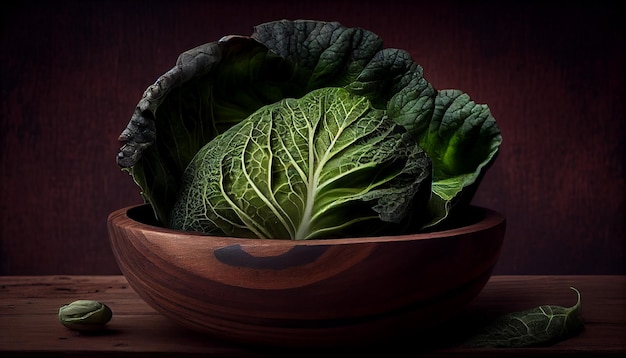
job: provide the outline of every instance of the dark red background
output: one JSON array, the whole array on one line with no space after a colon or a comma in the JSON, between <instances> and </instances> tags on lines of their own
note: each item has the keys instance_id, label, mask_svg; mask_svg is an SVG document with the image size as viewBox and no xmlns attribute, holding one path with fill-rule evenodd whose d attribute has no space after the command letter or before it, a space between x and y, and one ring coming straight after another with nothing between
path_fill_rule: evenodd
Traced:
<instances>
[{"instance_id":1,"label":"dark red background","mask_svg":"<svg viewBox=\"0 0 626 358\"><path fill-rule=\"evenodd\" d=\"M617 6L601 1L580 2L428 1L254 1L230 0L226 1L138 1L10 2L2 8L0 167L0 274L119 274L107 239L106 218L112 210L141 202L137 186L116 167L117 136L126 125L145 88L176 63L178 53L228 34L250 34L255 24L280 19L336 20L349 27L359 26L376 32L388 46L407 49L424 69L426 78L437 88L460 88L478 102L489 104L504 137L501 154L484 181L473 203L499 210L508 217L508 232L496 274L625 274L624 181L624 34Z\"/></svg>"}]
</instances>

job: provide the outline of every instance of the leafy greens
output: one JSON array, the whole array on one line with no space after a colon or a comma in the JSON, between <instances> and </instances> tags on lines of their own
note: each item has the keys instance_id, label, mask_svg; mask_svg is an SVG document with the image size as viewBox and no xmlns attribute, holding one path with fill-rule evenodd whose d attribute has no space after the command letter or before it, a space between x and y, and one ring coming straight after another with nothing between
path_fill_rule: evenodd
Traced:
<instances>
[{"instance_id":1,"label":"leafy greens","mask_svg":"<svg viewBox=\"0 0 626 358\"><path fill-rule=\"evenodd\" d=\"M501 142L500 132L487 106L474 103L467 94L457 90L437 91L423 76L423 70L405 50L383 48L381 39L372 32L359 28L347 28L335 22L281 20L256 26L251 36L229 36L184 52L174 66L145 91L120 139L124 143L117 157L119 166L130 173L160 222L171 227L208 233L266 238L298 239L357 235L367 227L381 228L381 233L394 233L419 230L443 222L451 211L469 201L484 172L495 159ZM342 150L327 141L332 137L350 143ZM326 162L321 153L325 150L334 153ZM296 159L322 156L306 163ZM333 117L334 127L322 121ZM359 129L340 132L352 125Z\"/></svg>"},{"instance_id":2,"label":"leafy greens","mask_svg":"<svg viewBox=\"0 0 626 358\"><path fill-rule=\"evenodd\" d=\"M413 206L425 206L430 195L430 160L411 135L385 116L384 111L374 109L365 97L354 95L342 88L322 88L311 92L300 99L287 99L265 107L216 138L201 149L185 172L181 194L174 206L171 227L176 229L223 234L240 237L277 238L300 240L330 236L338 232L369 233L374 226L370 221L393 223L402 223ZM419 205L413 202L416 198L422 201Z\"/></svg>"},{"instance_id":3,"label":"leafy greens","mask_svg":"<svg viewBox=\"0 0 626 358\"><path fill-rule=\"evenodd\" d=\"M547 346L569 338L577 334L585 328L581 313L581 296L579 291L571 287L577 293L577 303L571 307L564 307L553 305L544 305L522 311L509 313L498 318L485 327L477 334L469 339L465 345L471 347L514 348L526 347Z\"/></svg>"}]
</instances>

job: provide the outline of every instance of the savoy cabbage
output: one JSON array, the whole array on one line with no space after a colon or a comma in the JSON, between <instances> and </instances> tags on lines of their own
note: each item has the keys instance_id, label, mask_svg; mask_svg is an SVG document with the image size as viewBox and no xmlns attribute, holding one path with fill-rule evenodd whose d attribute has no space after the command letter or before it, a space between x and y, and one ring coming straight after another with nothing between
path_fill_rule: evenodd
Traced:
<instances>
[{"instance_id":1,"label":"savoy cabbage","mask_svg":"<svg viewBox=\"0 0 626 358\"><path fill-rule=\"evenodd\" d=\"M384 48L378 35L361 28L347 28L335 22L281 20L256 26L251 36L227 36L182 53L174 66L145 91L120 139L124 143L117 157L119 166L128 171L142 190L142 196L152 207L158 220L165 226L217 235L281 239L302 239L413 232L437 225L469 202L484 173L496 158L502 139L497 125L487 106L473 102L467 94L459 90L436 90L423 76L423 70L405 50Z\"/></svg>"}]
</instances>

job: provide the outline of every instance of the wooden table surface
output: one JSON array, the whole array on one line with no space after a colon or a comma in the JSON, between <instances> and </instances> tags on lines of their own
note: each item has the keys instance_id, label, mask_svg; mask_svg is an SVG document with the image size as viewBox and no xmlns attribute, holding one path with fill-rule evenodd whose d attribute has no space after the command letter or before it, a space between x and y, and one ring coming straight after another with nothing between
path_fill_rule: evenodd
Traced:
<instances>
[{"instance_id":1,"label":"wooden table surface","mask_svg":"<svg viewBox=\"0 0 626 358\"><path fill-rule=\"evenodd\" d=\"M394 341L332 350L293 350L239 346L214 339L180 327L155 311L140 299L122 276L0 276L0 357L18 356L155 357L274 357L278 356L299 357L308 356L323 357L331 354L406 357L468 357L587 356L626 356L626 276L494 276L476 299L451 322L426 334L409 334ZM576 296L569 286L576 287L581 293L585 330L576 336L549 347L516 349L480 349L463 347L460 343L479 327L498 315L546 304L570 306L576 302ZM63 327L57 319L58 307L78 299L91 299L100 301L110 306L115 314L103 334L80 334Z\"/></svg>"}]
</instances>

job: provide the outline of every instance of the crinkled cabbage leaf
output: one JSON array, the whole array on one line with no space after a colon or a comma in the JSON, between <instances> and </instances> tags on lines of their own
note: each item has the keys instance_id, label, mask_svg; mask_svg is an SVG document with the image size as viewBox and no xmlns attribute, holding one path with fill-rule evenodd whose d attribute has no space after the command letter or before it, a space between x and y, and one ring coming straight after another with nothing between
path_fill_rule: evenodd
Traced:
<instances>
[{"instance_id":1,"label":"crinkled cabbage leaf","mask_svg":"<svg viewBox=\"0 0 626 358\"><path fill-rule=\"evenodd\" d=\"M413 208L425 208L431 193L431 162L413 136L387 116L384 110L374 109L365 97L352 94L343 88L322 88L311 92L300 99L286 99L264 107L211 141L199 151L184 173L181 193L173 209L170 228L240 237L302 240L306 239L368 234L375 232L397 232L398 228L413 224L427 213L413 213Z\"/></svg>"},{"instance_id":2,"label":"crinkled cabbage leaf","mask_svg":"<svg viewBox=\"0 0 626 358\"><path fill-rule=\"evenodd\" d=\"M494 119L486 105L473 102L468 95L459 90L440 90L435 99L435 110L430 120L428 128L414 133L418 136L420 146L426 151L433 162L433 183L432 187L433 195L429 203L430 212L432 216L430 221L426 226L433 226L443 221L448 215L453 206L459 203L468 204L488 167L494 162L502 140L500 132Z\"/></svg>"},{"instance_id":3,"label":"crinkled cabbage leaf","mask_svg":"<svg viewBox=\"0 0 626 358\"><path fill-rule=\"evenodd\" d=\"M153 208L157 219L165 224L170 222L173 208L183 185L183 173L196 154L206 145L262 108L273 105L285 99L298 99L318 89L329 88L343 88L352 94L366 98L374 109L385 111L385 115L412 135L432 161L432 194L426 210L418 209L425 216L416 221L431 226L443 221L455 207L469 201L484 172L495 159L501 140L500 133L486 105L474 104L466 94L456 90L438 91L423 77L422 67L415 63L408 52L400 49L383 48L381 39L372 32L359 28L347 28L335 22L299 20L295 21L281 20L256 26L251 36L226 36L218 41L205 44L181 54L175 66L157 79L145 92L119 139L124 143L117 157L119 166L130 173L142 191L142 196Z\"/></svg>"}]
</instances>

